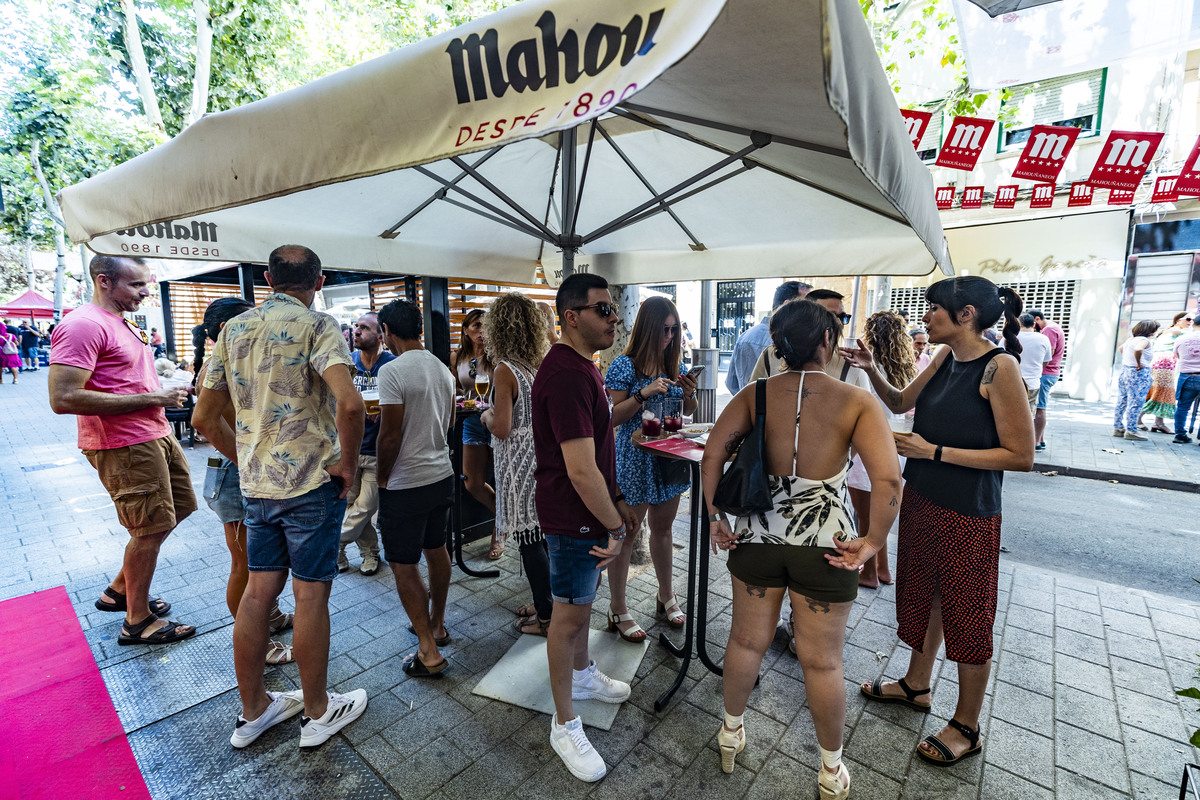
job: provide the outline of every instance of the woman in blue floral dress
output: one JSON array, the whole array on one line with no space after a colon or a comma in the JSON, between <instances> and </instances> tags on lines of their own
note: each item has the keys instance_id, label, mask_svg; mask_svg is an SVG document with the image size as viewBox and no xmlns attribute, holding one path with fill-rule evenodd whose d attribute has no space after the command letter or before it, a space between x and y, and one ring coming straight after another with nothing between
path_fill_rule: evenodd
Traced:
<instances>
[{"instance_id":1,"label":"woman in blue floral dress","mask_svg":"<svg viewBox=\"0 0 1200 800\"><path fill-rule=\"evenodd\" d=\"M677 481L663 477L662 464L665 460L636 448L631 437L641 427L642 407L646 400L660 396L682 399L684 415L695 413L697 383L682 367L679 315L675 306L667 297L648 298L640 307L626 351L614 360L604 379L613 405L611 422L619 428L616 434L617 479L626 503L640 520L649 516L650 552L658 583L656 610L673 627L681 627L686 622L672 588L673 546L671 528L678 509L680 495L689 488L689 480L684 472ZM623 639L636 643L646 640L646 633L627 611L626 586L632 550L632 545L625 547L608 568L611 594L608 630L618 632Z\"/></svg>"}]
</instances>

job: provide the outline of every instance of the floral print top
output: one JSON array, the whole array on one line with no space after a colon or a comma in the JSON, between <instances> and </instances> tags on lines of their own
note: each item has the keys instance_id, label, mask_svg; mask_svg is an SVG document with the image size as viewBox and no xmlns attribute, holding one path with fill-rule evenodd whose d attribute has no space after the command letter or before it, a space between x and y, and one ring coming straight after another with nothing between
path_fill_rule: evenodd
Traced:
<instances>
[{"instance_id":1,"label":"floral print top","mask_svg":"<svg viewBox=\"0 0 1200 800\"><path fill-rule=\"evenodd\" d=\"M312 310L287 294L274 293L258 306L229 321L222 330L209 363L203 387L229 392L235 411L235 431L242 493L251 498L280 499L299 497L331 480L325 468L340 459L333 393L322 378L326 370L341 363L354 372L350 352L335 318Z\"/></svg>"}]
</instances>

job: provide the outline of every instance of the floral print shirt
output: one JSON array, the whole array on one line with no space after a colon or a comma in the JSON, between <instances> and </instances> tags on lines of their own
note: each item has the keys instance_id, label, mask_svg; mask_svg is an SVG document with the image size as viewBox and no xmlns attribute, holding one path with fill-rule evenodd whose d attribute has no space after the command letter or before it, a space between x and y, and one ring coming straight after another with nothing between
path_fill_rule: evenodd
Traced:
<instances>
[{"instance_id":1,"label":"floral print shirt","mask_svg":"<svg viewBox=\"0 0 1200 800\"><path fill-rule=\"evenodd\" d=\"M242 493L251 498L283 499L301 496L331 480L325 468L340 459L333 393L321 377L329 367L342 363L353 372L351 355L335 318L312 310L288 294L274 293L257 307L227 322L220 335L208 365L203 387L229 392L236 414L235 431Z\"/></svg>"}]
</instances>

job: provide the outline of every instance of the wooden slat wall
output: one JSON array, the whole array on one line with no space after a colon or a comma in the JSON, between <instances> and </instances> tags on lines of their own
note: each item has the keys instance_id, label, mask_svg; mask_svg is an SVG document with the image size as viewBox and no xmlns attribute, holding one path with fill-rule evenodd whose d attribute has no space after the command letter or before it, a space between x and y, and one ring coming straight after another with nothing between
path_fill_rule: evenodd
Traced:
<instances>
[{"instance_id":1,"label":"wooden slat wall","mask_svg":"<svg viewBox=\"0 0 1200 800\"><path fill-rule=\"evenodd\" d=\"M188 282L171 282L170 287L170 298L177 358L191 360L193 354L191 329L203 321L203 315L211 302L222 297L241 297L240 289L237 285Z\"/></svg>"}]
</instances>

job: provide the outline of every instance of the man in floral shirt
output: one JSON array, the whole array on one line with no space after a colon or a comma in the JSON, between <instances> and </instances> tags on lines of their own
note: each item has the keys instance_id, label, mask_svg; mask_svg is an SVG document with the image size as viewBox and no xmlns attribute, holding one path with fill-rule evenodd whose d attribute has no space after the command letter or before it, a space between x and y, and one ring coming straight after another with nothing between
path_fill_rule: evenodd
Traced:
<instances>
[{"instance_id":1,"label":"man in floral shirt","mask_svg":"<svg viewBox=\"0 0 1200 800\"><path fill-rule=\"evenodd\" d=\"M309 309L324 281L319 258L310 249L290 244L272 251L266 278L274 291L261 305L226 323L214 349L192 422L223 455L238 464L246 510L247 548L250 576L234 625L234 660L243 709L230 742L236 747L245 747L270 727L303 711L300 747L315 747L364 713L367 695L360 689L343 695L326 691L329 640L328 598L334 576L348 485L356 471L365 418L364 405L352 379L350 354L335 318ZM262 671L269 639L268 618L270 609L286 583L290 568L296 605L293 650L300 674L302 692L268 693ZM223 421L222 412L232 402L236 432Z\"/></svg>"}]
</instances>

